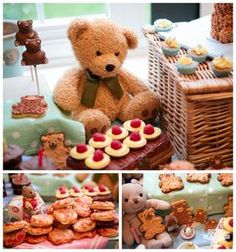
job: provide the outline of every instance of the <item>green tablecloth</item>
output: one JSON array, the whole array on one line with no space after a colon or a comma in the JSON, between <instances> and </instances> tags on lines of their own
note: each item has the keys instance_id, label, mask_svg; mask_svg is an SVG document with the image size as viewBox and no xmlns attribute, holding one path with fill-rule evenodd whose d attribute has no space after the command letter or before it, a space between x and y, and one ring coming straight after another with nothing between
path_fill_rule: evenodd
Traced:
<instances>
[{"instance_id":1,"label":"green tablecloth","mask_svg":"<svg viewBox=\"0 0 236 252\"><path fill-rule=\"evenodd\" d=\"M11 116L11 108L14 103L19 102L19 99L10 100L4 101L3 111L4 137L8 144L15 144L25 149L25 155L32 155L36 154L38 149L40 146L40 142L39 140L41 135L54 132L64 132L67 145L75 145L78 143L85 143L85 131L82 123L75 121L71 120L69 116L66 115L56 106L51 97L47 96L46 100L48 104L48 110L46 116L39 118L31 118L13 119Z\"/></svg>"}]
</instances>

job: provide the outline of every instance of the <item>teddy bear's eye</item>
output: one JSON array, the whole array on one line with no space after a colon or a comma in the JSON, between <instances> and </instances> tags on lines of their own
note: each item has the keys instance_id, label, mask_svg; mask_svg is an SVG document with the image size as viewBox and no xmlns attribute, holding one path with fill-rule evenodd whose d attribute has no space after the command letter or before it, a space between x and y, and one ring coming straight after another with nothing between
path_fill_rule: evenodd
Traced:
<instances>
[{"instance_id":1,"label":"teddy bear's eye","mask_svg":"<svg viewBox=\"0 0 236 252\"><path fill-rule=\"evenodd\" d=\"M126 197L125 202L128 202L128 199Z\"/></svg>"},{"instance_id":2,"label":"teddy bear's eye","mask_svg":"<svg viewBox=\"0 0 236 252\"><path fill-rule=\"evenodd\" d=\"M96 50L96 55L99 56L103 55L102 54L99 50L97 52Z\"/></svg>"},{"instance_id":3,"label":"teddy bear's eye","mask_svg":"<svg viewBox=\"0 0 236 252\"><path fill-rule=\"evenodd\" d=\"M143 197L143 194L141 193L138 195L141 197Z\"/></svg>"},{"instance_id":4,"label":"teddy bear's eye","mask_svg":"<svg viewBox=\"0 0 236 252\"><path fill-rule=\"evenodd\" d=\"M115 52L115 56L117 56L117 58L120 54L120 52Z\"/></svg>"}]
</instances>

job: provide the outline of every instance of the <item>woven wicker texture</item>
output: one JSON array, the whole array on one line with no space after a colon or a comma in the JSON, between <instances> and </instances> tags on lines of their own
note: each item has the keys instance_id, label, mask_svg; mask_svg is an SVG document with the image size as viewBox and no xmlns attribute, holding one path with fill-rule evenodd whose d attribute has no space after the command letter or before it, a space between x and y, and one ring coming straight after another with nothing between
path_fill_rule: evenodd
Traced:
<instances>
[{"instance_id":1,"label":"woven wicker texture","mask_svg":"<svg viewBox=\"0 0 236 252\"><path fill-rule=\"evenodd\" d=\"M209 167L209 159L219 155L227 165L232 165L233 157L232 117L233 115L232 109L233 93L233 81L232 76L225 78L217 78L211 70L210 64L210 60L204 63L198 65L197 71L191 75L179 74L174 64L181 55L187 54L186 49L182 48L176 57L165 57L162 51L160 38L157 33L144 33L149 42L149 84L151 89L159 94L161 101L161 118L162 126L167 132L174 146L175 151L179 159L187 160L194 163L196 169L205 169Z\"/></svg>"}]
</instances>

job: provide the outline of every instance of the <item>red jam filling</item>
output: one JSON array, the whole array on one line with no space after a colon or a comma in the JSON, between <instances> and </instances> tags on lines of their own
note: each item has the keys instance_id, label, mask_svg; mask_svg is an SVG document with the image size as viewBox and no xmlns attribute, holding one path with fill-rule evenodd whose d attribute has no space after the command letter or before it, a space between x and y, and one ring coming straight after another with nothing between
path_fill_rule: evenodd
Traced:
<instances>
[{"instance_id":1,"label":"red jam filling","mask_svg":"<svg viewBox=\"0 0 236 252\"><path fill-rule=\"evenodd\" d=\"M75 193L79 193L80 191L80 189L78 187L74 186L71 188L73 189Z\"/></svg>"},{"instance_id":2,"label":"red jam filling","mask_svg":"<svg viewBox=\"0 0 236 252\"><path fill-rule=\"evenodd\" d=\"M98 187L99 191L101 192L105 192L107 190L106 186L105 186L102 184L101 183Z\"/></svg>"},{"instance_id":3,"label":"red jam filling","mask_svg":"<svg viewBox=\"0 0 236 252\"><path fill-rule=\"evenodd\" d=\"M131 141L135 141L136 142L141 140L141 137L139 133L137 132L132 132L130 135L130 139Z\"/></svg>"},{"instance_id":4,"label":"red jam filling","mask_svg":"<svg viewBox=\"0 0 236 252\"><path fill-rule=\"evenodd\" d=\"M90 193L95 192L94 188L90 188L89 187L88 192L92 192Z\"/></svg>"},{"instance_id":5,"label":"red jam filling","mask_svg":"<svg viewBox=\"0 0 236 252\"><path fill-rule=\"evenodd\" d=\"M139 128L141 125L141 120L137 118L135 119L133 119L130 123L131 127L135 128Z\"/></svg>"},{"instance_id":6,"label":"red jam filling","mask_svg":"<svg viewBox=\"0 0 236 252\"><path fill-rule=\"evenodd\" d=\"M217 248L220 249L225 249L227 248L223 245L221 245Z\"/></svg>"},{"instance_id":7,"label":"red jam filling","mask_svg":"<svg viewBox=\"0 0 236 252\"><path fill-rule=\"evenodd\" d=\"M112 134L115 135L120 135L122 132L122 128L121 130L120 126L116 125L117 126L113 126L112 129Z\"/></svg>"},{"instance_id":8,"label":"red jam filling","mask_svg":"<svg viewBox=\"0 0 236 252\"><path fill-rule=\"evenodd\" d=\"M103 134L99 133L95 133L93 136L93 140L96 142L104 142L105 140L105 136Z\"/></svg>"},{"instance_id":9,"label":"red jam filling","mask_svg":"<svg viewBox=\"0 0 236 252\"><path fill-rule=\"evenodd\" d=\"M154 134L155 130L153 126L150 124L146 125L144 128L144 132L143 130L144 134L149 135L150 135Z\"/></svg>"},{"instance_id":10,"label":"red jam filling","mask_svg":"<svg viewBox=\"0 0 236 252\"><path fill-rule=\"evenodd\" d=\"M65 194L66 192L66 188L64 187L60 187L59 190L61 194Z\"/></svg>"},{"instance_id":11,"label":"red jam filling","mask_svg":"<svg viewBox=\"0 0 236 252\"><path fill-rule=\"evenodd\" d=\"M77 153L82 153L86 152L88 148L87 147L85 144L77 144L76 149Z\"/></svg>"},{"instance_id":12,"label":"red jam filling","mask_svg":"<svg viewBox=\"0 0 236 252\"><path fill-rule=\"evenodd\" d=\"M111 148L115 150L118 150L122 148L122 143L121 145L120 141L116 140L113 140L111 144Z\"/></svg>"},{"instance_id":13,"label":"red jam filling","mask_svg":"<svg viewBox=\"0 0 236 252\"><path fill-rule=\"evenodd\" d=\"M101 161L103 159L104 155L102 151L100 150L96 150L94 154L93 159L95 162Z\"/></svg>"}]
</instances>

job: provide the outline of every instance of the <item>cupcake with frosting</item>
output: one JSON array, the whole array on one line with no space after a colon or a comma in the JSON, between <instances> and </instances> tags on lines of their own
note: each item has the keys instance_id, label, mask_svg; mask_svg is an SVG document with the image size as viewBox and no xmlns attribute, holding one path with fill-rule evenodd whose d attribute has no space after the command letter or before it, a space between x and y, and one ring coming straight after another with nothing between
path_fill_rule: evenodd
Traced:
<instances>
[{"instance_id":1,"label":"cupcake with frosting","mask_svg":"<svg viewBox=\"0 0 236 252\"><path fill-rule=\"evenodd\" d=\"M106 135L112 139L118 140L122 140L127 137L129 133L128 130L123 127L122 127L119 125L114 125L112 128L107 131Z\"/></svg>"},{"instance_id":2,"label":"cupcake with frosting","mask_svg":"<svg viewBox=\"0 0 236 252\"><path fill-rule=\"evenodd\" d=\"M162 42L162 50L165 56L176 56L180 48L180 43L179 45L178 41L174 38L169 37L165 39L166 40Z\"/></svg>"},{"instance_id":3,"label":"cupcake with frosting","mask_svg":"<svg viewBox=\"0 0 236 252\"><path fill-rule=\"evenodd\" d=\"M129 149L126 145L122 143L118 140L113 140L109 146L105 148L105 152L109 155L113 157L121 157L125 156L129 153Z\"/></svg>"},{"instance_id":4,"label":"cupcake with frosting","mask_svg":"<svg viewBox=\"0 0 236 252\"><path fill-rule=\"evenodd\" d=\"M201 45L196 45L198 46L194 47L188 51L189 56L195 61L201 63L205 61L207 57L208 53L208 51Z\"/></svg>"},{"instance_id":5,"label":"cupcake with frosting","mask_svg":"<svg viewBox=\"0 0 236 252\"><path fill-rule=\"evenodd\" d=\"M222 57L215 57L213 61L212 62L212 69L214 73L217 77L225 77L229 75L232 72L233 68L233 63L229 58L221 56Z\"/></svg>"},{"instance_id":6,"label":"cupcake with frosting","mask_svg":"<svg viewBox=\"0 0 236 252\"><path fill-rule=\"evenodd\" d=\"M172 28L172 22L170 20L166 19L157 19L154 23L155 28L157 32L166 32L171 30Z\"/></svg>"},{"instance_id":7,"label":"cupcake with frosting","mask_svg":"<svg viewBox=\"0 0 236 252\"><path fill-rule=\"evenodd\" d=\"M198 64L197 62L193 61L194 60L190 57L186 56L181 56L178 60L175 65L176 65L177 70L182 74L194 74L197 68Z\"/></svg>"}]
</instances>

